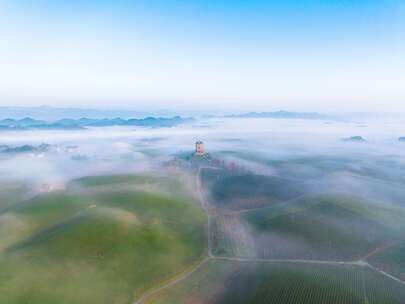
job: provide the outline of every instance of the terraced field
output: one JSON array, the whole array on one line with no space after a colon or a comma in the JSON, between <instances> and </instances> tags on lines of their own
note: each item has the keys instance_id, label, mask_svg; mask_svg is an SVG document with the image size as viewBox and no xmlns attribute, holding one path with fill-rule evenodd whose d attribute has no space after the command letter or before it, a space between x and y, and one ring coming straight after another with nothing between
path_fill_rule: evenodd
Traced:
<instances>
[{"instance_id":1,"label":"terraced field","mask_svg":"<svg viewBox=\"0 0 405 304\"><path fill-rule=\"evenodd\" d=\"M273 205L269 207L230 213L221 213L213 219L212 234L214 253L220 256L251 257L278 259L304 259L342 261L360 260L375 249L400 240L405 227L405 209L397 206L386 208L368 201L353 197L334 195L310 195L286 202Z\"/></svg>"},{"instance_id":2,"label":"terraced field","mask_svg":"<svg viewBox=\"0 0 405 304\"><path fill-rule=\"evenodd\" d=\"M73 182L66 191L43 194L29 200L13 204L7 211L0 214L0 265L0 303L128 303L149 288L162 281L167 279L199 262L204 257L206 236L204 232L206 219L198 204L185 188L176 188L175 193L167 194L173 185L178 185L180 181L170 181L168 177L138 176L91 177ZM162 192L155 192L155 188L161 188Z\"/></svg>"},{"instance_id":3,"label":"terraced field","mask_svg":"<svg viewBox=\"0 0 405 304\"><path fill-rule=\"evenodd\" d=\"M206 188L210 189L209 194L211 198L212 206L227 210L234 210L234 211L268 206L295 198L307 192L304 183L288 179L271 176L264 176L247 173L234 173L223 170L214 170L204 169L202 175L203 181Z\"/></svg>"},{"instance_id":4,"label":"terraced field","mask_svg":"<svg viewBox=\"0 0 405 304\"><path fill-rule=\"evenodd\" d=\"M213 254L217 256L253 257L256 257L256 249L254 239L252 232L247 225L241 222L239 215L218 215L212 219L212 238Z\"/></svg>"},{"instance_id":5,"label":"terraced field","mask_svg":"<svg viewBox=\"0 0 405 304\"><path fill-rule=\"evenodd\" d=\"M305 259L336 260L355 260L360 259L374 248L399 239L405 226L405 210L401 208L386 209L355 198L335 195L336 196L320 196L300 199L289 204L283 205L278 208L268 208L255 210L241 214L242 222L246 222L253 230L252 234L255 240L255 246L258 250L256 256L268 258Z\"/></svg>"},{"instance_id":6,"label":"terraced field","mask_svg":"<svg viewBox=\"0 0 405 304\"><path fill-rule=\"evenodd\" d=\"M253 303L257 304L278 303L314 304L319 303L342 304L402 304L405 298L405 290L402 284L394 282L380 274L369 269L365 266L345 266L281 263L240 263L228 261L217 261L213 260L187 280L152 297L144 303L153 304L176 303L201 303L224 304Z\"/></svg>"}]
</instances>

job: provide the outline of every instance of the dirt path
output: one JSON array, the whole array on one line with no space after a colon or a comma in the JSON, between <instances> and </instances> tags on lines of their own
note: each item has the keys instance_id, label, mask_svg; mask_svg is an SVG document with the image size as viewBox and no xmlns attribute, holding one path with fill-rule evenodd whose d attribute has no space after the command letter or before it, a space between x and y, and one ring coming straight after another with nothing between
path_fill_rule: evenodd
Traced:
<instances>
[{"instance_id":1,"label":"dirt path","mask_svg":"<svg viewBox=\"0 0 405 304\"><path fill-rule=\"evenodd\" d=\"M398 244L404 241L405 240L398 240L400 241L391 242L387 244L379 246L362 257L362 260L366 260L370 257L382 251Z\"/></svg>"},{"instance_id":2,"label":"dirt path","mask_svg":"<svg viewBox=\"0 0 405 304\"><path fill-rule=\"evenodd\" d=\"M199 167L198 172L196 176L196 182L199 199L202 207L207 216L207 251L208 257L212 258L213 257L212 250L211 225L211 218L215 211L211 208L210 207L209 203L205 196L204 192L202 188L201 180L200 176L201 174L201 170L206 168L208 167Z\"/></svg>"},{"instance_id":3,"label":"dirt path","mask_svg":"<svg viewBox=\"0 0 405 304\"><path fill-rule=\"evenodd\" d=\"M200 268L211 259L215 257L212 255L211 232L211 214L213 211L210 206L205 196L204 192L202 188L200 175L201 173L201 169L207 168L205 167L200 167L196 176L196 182L198 194L201 206L207 216L207 256L199 263L190 270L178 276L174 279L167 283L157 288L145 293L132 303L135 304L140 304L144 302L148 298L184 280L190 276Z\"/></svg>"},{"instance_id":4,"label":"dirt path","mask_svg":"<svg viewBox=\"0 0 405 304\"><path fill-rule=\"evenodd\" d=\"M274 259L252 258L246 258L230 257L226 257L216 256L212 259L221 260L223 260L240 262L263 263L298 263L315 264L338 265L347 265L364 266L368 263L361 261L333 261L317 260L295 259Z\"/></svg>"},{"instance_id":5,"label":"dirt path","mask_svg":"<svg viewBox=\"0 0 405 304\"><path fill-rule=\"evenodd\" d=\"M371 269L391 279L405 286L405 281L403 281L400 279L387 273L383 271L378 269L370 264L366 262L365 265Z\"/></svg>"},{"instance_id":6,"label":"dirt path","mask_svg":"<svg viewBox=\"0 0 405 304\"><path fill-rule=\"evenodd\" d=\"M248 213L252 211L265 210L267 211L272 209L276 209L280 207L282 205L288 204L292 202L297 201L300 199L307 197L307 194L303 194L291 199L272 204L273 205L268 206L264 206L252 208L241 209L237 210L225 211L221 212L221 215L236 215L246 213Z\"/></svg>"},{"instance_id":7,"label":"dirt path","mask_svg":"<svg viewBox=\"0 0 405 304\"><path fill-rule=\"evenodd\" d=\"M132 303L134 304L140 304L148 298L176 284L189 277L190 276L205 264L211 258L207 257L203 259L203 260L190 270L178 276L174 279L167 283L155 289L145 293L137 300Z\"/></svg>"}]
</instances>

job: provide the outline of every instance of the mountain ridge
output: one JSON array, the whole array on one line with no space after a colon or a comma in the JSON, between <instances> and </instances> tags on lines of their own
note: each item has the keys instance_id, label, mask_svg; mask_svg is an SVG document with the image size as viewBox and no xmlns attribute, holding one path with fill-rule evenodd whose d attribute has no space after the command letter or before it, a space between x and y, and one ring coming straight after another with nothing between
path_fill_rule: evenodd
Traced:
<instances>
[{"instance_id":1,"label":"mountain ridge","mask_svg":"<svg viewBox=\"0 0 405 304\"><path fill-rule=\"evenodd\" d=\"M28 117L20 119L15 119L7 118L0 121L0 130L16 130L39 129L84 129L88 127L126 126L158 127L172 127L180 124L194 121L194 119L190 117L184 117L176 116L168 118L162 117L155 117L150 116L139 119L134 118L126 119L118 118L120 117L109 119L110 118L96 119L85 118L75 119L64 118L51 122L35 119Z\"/></svg>"}]
</instances>

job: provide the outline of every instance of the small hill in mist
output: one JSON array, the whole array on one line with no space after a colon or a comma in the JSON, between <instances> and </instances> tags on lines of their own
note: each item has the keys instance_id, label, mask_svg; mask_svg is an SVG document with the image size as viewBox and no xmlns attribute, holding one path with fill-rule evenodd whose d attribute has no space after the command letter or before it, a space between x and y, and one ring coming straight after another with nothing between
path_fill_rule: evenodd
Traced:
<instances>
[{"instance_id":1,"label":"small hill in mist","mask_svg":"<svg viewBox=\"0 0 405 304\"><path fill-rule=\"evenodd\" d=\"M352 137L345 138L342 140L349 142L366 142L366 140L361 136L350 136Z\"/></svg>"}]
</instances>

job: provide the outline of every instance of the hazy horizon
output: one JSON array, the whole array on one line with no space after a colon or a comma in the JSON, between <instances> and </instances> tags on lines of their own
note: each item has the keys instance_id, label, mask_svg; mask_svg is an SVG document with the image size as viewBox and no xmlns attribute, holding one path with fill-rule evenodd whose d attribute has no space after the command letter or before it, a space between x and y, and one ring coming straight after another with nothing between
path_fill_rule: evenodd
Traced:
<instances>
[{"instance_id":1,"label":"hazy horizon","mask_svg":"<svg viewBox=\"0 0 405 304\"><path fill-rule=\"evenodd\" d=\"M334 119L362 119L379 118L383 119L388 118L401 118L405 116L405 113L390 111L390 110L378 112L360 111L319 111L315 109L308 109L301 111L295 111L288 108L276 108L268 109L264 108L258 109L236 109L182 108L167 108L163 107L150 108L140 106L136 108L127 107L111 107L111 108L92 106L83 107L77 106L63 106L39 105L28 106L0 105L0 120L9 119L17 119L30 118L48 121L56 121L62 119L78 119L82 118L103 119L112 119L116 118L127 119L135 118L140 119L148 117L165 117L170 118L175 116L197 118L195 119L210 117L227 117L256 114L262 115L262 118L273 119L283 118L288 119L300 118L305 119L319 119L323 120ZM270 114L274 116L264 116Z\"/></svg>"},{"instance_id":2,"label":"hazy horizon","mask_svg":"<svg viewBox=\"0 0 405 304\"><path fill-rule=\"evenodd\" d=\"M310 1L194 1L185 3L177 1L138 1L131 3L124 1L77 1L70 3L55 1L35 2L2 0L0 4L0 33L5 47L0 48L0 106L37 106L45 104L58 107L117 108L152 110L160 109L238 111L272 111L282 109L293 111L341 112L405 112L405 38L405 4L401 1Z\"/></svg>"}]
</instances>

